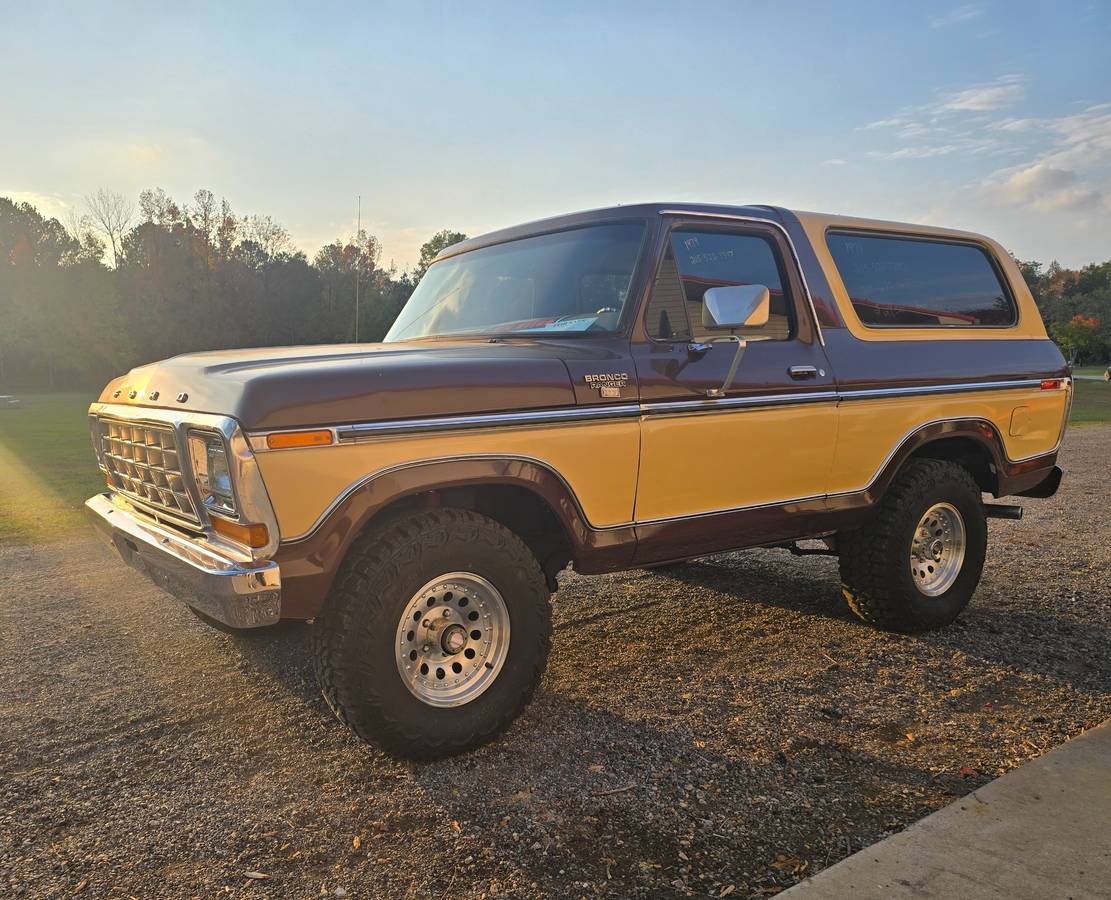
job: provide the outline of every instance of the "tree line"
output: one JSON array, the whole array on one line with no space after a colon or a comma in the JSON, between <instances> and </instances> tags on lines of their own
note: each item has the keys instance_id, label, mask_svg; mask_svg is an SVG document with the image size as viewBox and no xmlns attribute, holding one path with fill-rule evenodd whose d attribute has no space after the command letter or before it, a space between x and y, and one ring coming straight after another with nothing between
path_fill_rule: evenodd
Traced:
<instances>
[{"instance_id":1,"label":"tree line","mask_svg":"<svg viewBox=\"0 0 1111 900\"><path fill-rule=\"evenodd\" d=\"M1055 261L1046 266L1038 262L1017 260L1018 264L1039 308L1051 337L1055 340L1070 363L1106 365L1111 362L1111 260L1097 264L1093 263L1076 270L1064 268Z\"/></svg>"},{"instance_id":2,"label":"tree line","mask_svg":"<svg viewBox=\"0 0 1111 900\"><path fill-rule=\"evenodd\" d=\"M381 340L437 252L466 236L445 229L422 246L418 265L406 272L381 264L382 248L378 239L364 231L326 244L310 261L281 224L266 215L238 215L208 190L199 190L188 203L179 204L160 189L143 190L137 204L110 191L97 191L67 223L43 216L33 205L0 197L0 389L95 387L136 365L190 351L260 346L344 342ZM1049 330L1071 362L1103 364L1111 357L1111 261L1075 269L1020 260L1019 264ZM356 327L356 280L360 297Z\"/></svg>"},{"instance_id":3,"label":"tree line","mask_svg":"<svg viewBox=\"0 0 1111 900\"><path fill-rule=\"evenodd\" d=\"M95 387L136 365L189 351L277 345L329 343L382 339L436 253L466 236L448 229L437 233L421 249L419 265L406 272L381 264L381 242L365 231L332 241L310 259L294 245L286 229L268 215L237 215L228 202L200 189L188 203L178 203L160 189L142 191L137 204L109 191L97 191L66 223L44 216L32 205L0 197L0 389ZM356 280L359 296L356 327Z\"/></svg>"}]
</instances>

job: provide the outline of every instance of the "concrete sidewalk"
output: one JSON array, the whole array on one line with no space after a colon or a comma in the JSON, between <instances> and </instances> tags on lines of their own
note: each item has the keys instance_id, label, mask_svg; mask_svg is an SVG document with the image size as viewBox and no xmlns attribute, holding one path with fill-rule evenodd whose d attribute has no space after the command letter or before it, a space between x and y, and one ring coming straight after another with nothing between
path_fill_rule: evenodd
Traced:
<instances>
[{"instance_id":1,"label":"concrete sidewalk","mask_svg":"<svg viewBox=\"0 0 1111 900\"><path fill-rule=\"evenodd\" d=\"M1037 900L1111 898L1111 719L1041 757L1001 777L900 832L848 858L781 894L794 900L832 900L836 898L916 898Z\"/></svg>"}]
</instances>

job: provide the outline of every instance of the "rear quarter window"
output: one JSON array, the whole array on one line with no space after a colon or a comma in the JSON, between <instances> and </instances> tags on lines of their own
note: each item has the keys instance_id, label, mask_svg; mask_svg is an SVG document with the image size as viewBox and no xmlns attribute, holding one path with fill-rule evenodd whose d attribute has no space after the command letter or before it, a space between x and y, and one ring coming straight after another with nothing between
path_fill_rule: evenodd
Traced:
<instances>
[{"instance_id":1,"label":"rear quarter window","mask_svg":"<svg viewBox=\"0 0 1111 900\"><path fill-rule=\"evenodd\" d=\"M859 320L867 327L1006 327L1017 323L1017 309L992 260L983 248L970 243L830 231L827 243Z\"/></svg>"}]
</instances>

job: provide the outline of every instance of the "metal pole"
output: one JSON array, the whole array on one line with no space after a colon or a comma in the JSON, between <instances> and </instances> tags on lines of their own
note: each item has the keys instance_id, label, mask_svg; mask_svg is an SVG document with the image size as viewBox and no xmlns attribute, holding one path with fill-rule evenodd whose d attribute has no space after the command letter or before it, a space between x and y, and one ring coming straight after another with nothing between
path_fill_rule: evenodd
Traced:
<instances>
[{"instance_id":1,"label":"metal pole","mask_svg":"<svg viewBox=\"0 0 1111 900\"><path fill-rule=\"evenodd\" d=\"M356 250L357 254L356 261L355 310L355 342L359 343L359 318L360 296L361 262L361 195L358 195L357 231L356 240Z\"/></svg>"}]
</instances>

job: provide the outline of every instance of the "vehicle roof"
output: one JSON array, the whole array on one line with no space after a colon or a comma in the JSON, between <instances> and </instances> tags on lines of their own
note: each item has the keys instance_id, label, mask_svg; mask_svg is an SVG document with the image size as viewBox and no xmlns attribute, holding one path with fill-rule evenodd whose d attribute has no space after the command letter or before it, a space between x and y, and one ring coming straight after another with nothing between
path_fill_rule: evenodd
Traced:
<instances>
[{"instance_id":1,"label":"vehicle roof","mask_svg":"<svg viewBox=\"0 0 1111 900\"><path fill-rule=\"evenodd\" d=\"M647 219L669 212L681 212L706 215L739 216L765 219L785 226L790 219L797 219L806 229L825 228L878 229L889 231L983 240L983 236L970 232L928 225L805 211L796 211L771 205L757 204L735 205L682 202L653 202L605 207L566 214L528 222L473 237L444 249L435 259L442 259L482 247L597 222L625 219Z\"/></svg>"}]
</instances>

